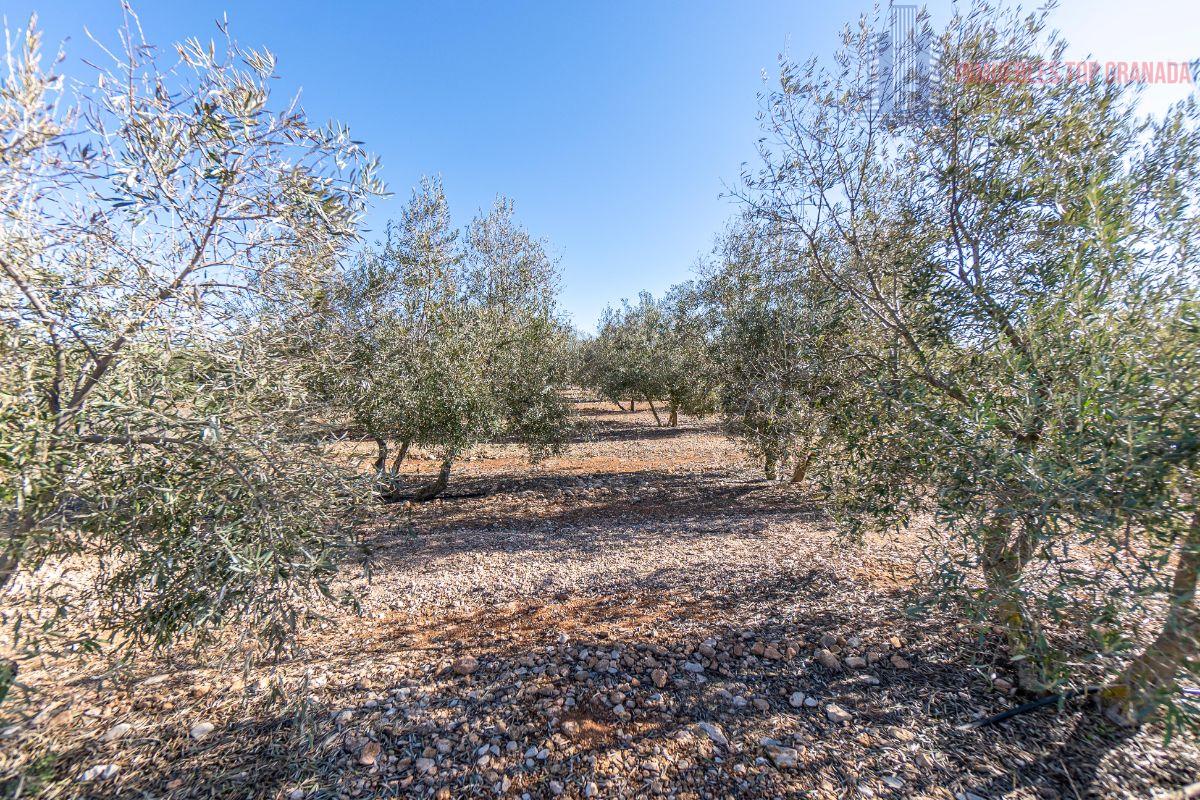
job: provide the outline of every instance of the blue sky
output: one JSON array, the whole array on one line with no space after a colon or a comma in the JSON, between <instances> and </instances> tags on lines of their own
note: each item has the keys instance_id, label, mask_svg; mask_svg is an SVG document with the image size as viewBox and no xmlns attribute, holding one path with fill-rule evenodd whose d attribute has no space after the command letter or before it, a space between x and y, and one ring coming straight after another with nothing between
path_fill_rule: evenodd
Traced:
<instances>
[{"instance_id":1,"label":"blue sky","mask_svg":"<svg viewBox=\"0 0 1200 800\"><path fill-rule=\"evenodd\" d=\"M737 207L721 194L755 155L757 94L781 51L798 58L832 52L839 27L869 7L867 3L660 1L367 2L222 0L146 1L136 6L149 38L161 46L190 35L213 36L213 20L228 12L235 38L250 46L266 45L278 55L283 93L302 89L302 104L315 119L340 119L381 158L393 197L380 202L370 221L375 229L396 212L420 174L442 174L456 222L464 223L499 192L514 198L521 221L561 256L564 306L579 327L590 330L603 306L646 289L657 293L690 276L692 266ZM1054 17L1081 55L1088 52L1103 58L1200 58L1200 10L1185 0L1150 0L1133 5L1115 0L1065 0ZM10 26L20 26L36 10L49 45L69 37L67 73L82 74L79 57L90 50L83 28L111 43L121 19L118 0L0 0ZM950 2L931 3L936 22L946 20ZM1178 95L1179 89L1153 93L1155 104Z\"/></svg>"}]
</instances>

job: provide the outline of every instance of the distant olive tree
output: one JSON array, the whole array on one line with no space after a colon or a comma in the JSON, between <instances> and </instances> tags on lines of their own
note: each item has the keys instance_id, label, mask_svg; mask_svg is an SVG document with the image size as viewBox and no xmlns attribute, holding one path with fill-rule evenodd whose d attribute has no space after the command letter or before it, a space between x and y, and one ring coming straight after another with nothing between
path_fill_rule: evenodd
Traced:
<instances>
[{"instance_id":1,"label":"distant olive tree","mask_svg":"<svg viewBox=\"0 0 1200 800\"><path fill-rule=\"evenodd\" d=\"M342 127L314 128L295 104L273 105L274 56L237 45L222 28L220 42L187 41L177 45L166 68L129 13L120 48L88 79L79 83L42 67L39 36L33 24L16 42L0 94L0 562L0 590L21 588L20 604L5 603L3 619L16 644L33 651L54 634L93 650L106 641L158 646L232 620L246 620L257 643L283 643L309 597L324 593L347 535L339 530L352 488L309 442L311 409L297 368L263 311L295 302L353 239L366 198L381 191L373 161ZM38 570L66 559L79 568L52 582Z\"/></svg>"},{"instance_id":2,"label":"distant olive tree","mask_svg":"<svg viewBox=\"0 0 1200 800\"><path fill-rule=\"evenodd\" d=\"M558 311L559 274L557 265L542 241L534 237L516 221L513 201L500 197L486 213L479 213L466 229L458 322L448 339L438 407L442 413L428 426L425 442L441 449L443 458L436 481L422 493L426 497L444 490L454 459L475 443L509 439L526 447L534 461L562 450L570 432L569 408L564 393L569 381L569 330Z\"/></svg>"},{"instance_id":3,"label":"distant olive tree","mask_svg":"<svg viewBox=\"0 0 1200 800\"><path fill-rule=\"evenodd\" d=\"M297 357L308 365L308 384L333 412L334 417L375 442L378 451L373 467L384 491L390 486L414 441L424 441L446 392L430 390L430 375L448 361L447 340L461 323L460 294L462 254L440 180L425 178L416 189L397 222L387 225L383 241L352 256L314 296L313 306L292 324L299 330ZM390 447L398 445L389 462Z\"/></svg>"},{"instance_id":4,"label":"distant olive tree","mask_svg":"<svg viewBox=\"0 0 1200 800\"><path fill-rule=\"evenodd\" d=\"M629 398L631 411L636 409L636 402L639 398L649 403L656 420L661 424L661 419L652 398L661 397L665 389L661 377L657 353L662 344L662 322L658 306L649 292L642 292L635 306L624 300L619 307L606 307L602 313L597 334L587 351L582 382L589 388L619 404L622 398Z\"/></svg>"},{"instance_id":5,"label":"distant olive tree","mask_svg":"<svg viewBox=\"0 0 1200 800\"><path fill-rule=\"evenodd\" d=\"M665 424L676 426L679 412L697 415L709 414L713 407L712 369L708 356L708 322L703 313L702 301L694 286L682 285L674 288L658 301L648 292L641 293L636 304L623 301L620 307L606 307L599 324L597 336L585 346L580 382L620 405L620 398L628 397L633 411L637 399L645 400L658 425L664 424L655 400L667 402L669 416Z\"/></svg>"},{"instance_id":6,"label":"distant olive tree","mask_svg":"<svg viewBox=\"0 0 1200 800\"><path fill-rule=\"evenodd\" d=\"M711 355L719 381L719 408L727 430L762 462L768 479L787 479L799 486L815 469L828 470L836 467L837 423L841 405L846 402L854 364L854 350L846 346L850 329L845 307L804 269L804 252L799 243L781 234L777 226L760 224L752 218L742 218L720 239L703 286L712 333Z\"/></svg>"},{"instance_id":7,"label":"distant olive tree","mask_svg":"<svg viewBox=\"0 0 1200 800\"><path fill-rule=\"evenodd\" d=\"M627 411L622 400L633 390L631 380L623 373L627 362L616 347L615 327L611 324L612 308L605 307L596 334L582 338L578 344L574 361L575 370L573 376L576 383L581 387L592 391L615 404L623 411ZM630 411L636 410L635 400L631 397Z\"/></svg>"},{"instance_id":8,"label":"distant olive tree","mask_svg":"<svg viewBox=\"0 0 1200 800\"><path fill-rule=\"evenodd\" d=\"M897 118L880 101L873 64L879 31L867 20L847 32L834 70L783 63L780 85L764 102L763 170L752 179L746 196L761 219L802 243L804 268L849 305L868 336L854 356L874 368L858 372L859 402L844 414L843 444L853 471L843 508L854 523L903 521L924 510L936 514L947 537L940 568L948 590L984 611L1004 635L1022 687L1042 690L1073 678L1072 659L1058 658L1045 624L1068 618L1094 637L1090 656L1140 651L1101 695L1114 719L1141 720L1160 701L1180 710L1185 704L1175 690L1180 670L1197 668L1196 556L1200 535L1194 512L1197 464L1195 327L1198 133L1194 99L1153 124L1136 118L1129 89L1109 81L989 82L964 80L972 63L1058 61L1066 45L1046 30L1044 14L1023 17L979 3L955 18L938 39L940 79L929 82L922 110ZM1156 608L1147 597L1165 605L1162 634L1144 641L1133 621Z\"/></svg>"},{"instance_id":9,"label":"distant olive tree","mask_svg":"<svg viewBox=\"0 0 1200 800\"><path fill-rule=\"evenodd\" d=\"M661 380L669 412L668 426L677 427L679 411L700 417L713 413L716 407L716 378L711 345L712 326L703 295L697 283L689 282L672 287L659 302L661 324L663 329L657 354L662 375Z\"/></svg>"},{"instance_id":10,"label":"distant olive tree","mask_svg":"<svg viewBox=\"0 0 1200 800\"><path fill-rule=\"evenodd\" d=\"M417 189L399 221L389 226L383 242L356 255L325 287L303 329L305 346L311 354L309 381L336 417L372 439L378 448L374 465L380 494L387 500L436 498L446 489L455 460L476 443L509 440L524 444L536 460L563 447L570 427L564 390L569 379L569 333L557 310L558 270L542 244L516 223L511 202L502 199L461 232L451 226L447 202L440 181L425 179ZM398 469L412 444L438 451L442 463L434 481L414 489L406 487ZM398 442L398 450L389 465L389 446Z\"/></svg>"}]
</instances>

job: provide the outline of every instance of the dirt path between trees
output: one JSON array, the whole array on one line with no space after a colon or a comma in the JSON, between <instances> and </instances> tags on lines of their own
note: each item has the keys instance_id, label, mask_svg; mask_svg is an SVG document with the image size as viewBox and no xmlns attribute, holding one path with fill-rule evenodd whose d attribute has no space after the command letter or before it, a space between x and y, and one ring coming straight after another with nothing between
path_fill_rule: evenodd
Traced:
<instances>
[{"instance_id":1,"label":"dirt path between trees","mask_svg":"<svg viewBox=\"0 0 1200 800\"><path fill-rule=\"evenodd\" d=\"M652 415L578 398L580 433L568 452L531 468L513 446L481 446L456 468L447 498L428 504L384 507L370 523L371 578L348 566L345 581L363 597L362 614L340 614L304 632L298 657L285 663L241 667L187 660L138 665L133 682L97 681L98 671L56 662L32 677L40 691L34 718L0 730L0 796L307 798L360 797L835 798L1031 798L1148 797L1200 780L1200 752L1187 735L1164 744L1161 729L1117 732L1081 706L1052 709L972 732L956 726L1021 702L1003 692L1006 669L978 630L935 612L909 613L930 591L918 565L920 531L845 546L803 492L765 482L710 422L682 420L679 429L655 428ZM435 472L437 461L417 453L404 467L414 478Z\"/></svg>"}]
</instances>

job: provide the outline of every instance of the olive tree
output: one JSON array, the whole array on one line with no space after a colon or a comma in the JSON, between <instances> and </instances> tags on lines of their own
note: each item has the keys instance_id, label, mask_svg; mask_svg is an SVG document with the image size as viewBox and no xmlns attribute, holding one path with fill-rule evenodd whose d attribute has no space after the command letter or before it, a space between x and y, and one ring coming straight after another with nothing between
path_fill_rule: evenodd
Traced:
<instances>
[{"instance_id":1,"label":"olive tree","mask_svg":"<svg viewBox=\"0 0 1200 800\"><path fill-rule=\"evenodd\" d=\"M516 219L513 201L499 196L489 211L477 215L465 233L463 292L464 306L463 345L473 352L481 379L477 382L486 399L481 403L480 424L464 426L463 441L506 438L523 444L535 461L562 450L570 430L569 410L564 393L570 378L570 331L558 308L559 276L557 261L547 252L547 243L531 235Z\"/></svg>"},{"instance_id":2,"label":"olive tree","mask_svg":"<svg viewBox=\"0 0 1200 800\"><path fill-rule=\"evenodd\" d=\"M1093 654L1137 648L1138 608L1152 595L1166 604L1164 635L1146 645L1104 695L1114 717L1137 720L1171 694L1179 669L1195 666L1195 438L1185 427L1194 420L1196 364L1182 355L1194 324L1197 136L1195 104L1190 101L1159 124L1139 120L1128 88L1101 80L987 82L962 79L979 62L1059 62L1065 43L1045 30L1045 15L1022 16L979 3L955 18L938 39L940 77L926 87L924 108L900 118L881 103L873 69L879 30L867 20L847 31L834 69L783 63L780 86L765 99L763 169L751 179L746 196L762 219L803 242L806 268L846 301L872 335L857 357L876 366L857 381L867 413L847 413L844 445L856 475L848 509L856 522L903 520L925 509L937 514L947 538L941 568L947 583L1002 630L1022 687L1040 690L1072 677L1068 660L1056 659L1044 624L1091 600L1077 622L1096 637ZM1163 579L1167 563L1175 563L1173 582Z\"/></svg>"},{"instance_id":3,"label":"olive tree","mask_svg":"<svg viewBox=\"0 0 1200 800\"><path fill-rule=\"evenodd\" d=\"M308 377L335 416L374 439L377 445L375 471L384 500L430 500L446 489L455 460L474 444L504 439L522 443L536 460L563 447L570 424L563 392L569 373L569 333L557 314L557 267L541 243L515 222L512 202L502 199L461 232L452 228L441 182L425 179L417 189L398 222L389 226L383 242L356 255L323 291L304 338L312 357ZM442 462L435 480L414 490L406 488L398 469L411 444L436 450ZM398 453L388 466L390 441L399 441Z\"/></svg>"},{"instance_id":4,"label":"olive tree","mask_svg":"<svg viewBox=\"0 0 1200 800\"><path fill-rule=\"evenodd\" d=\"M849 332L845 312L803 268L803 249L772 226L762 225L750 216L739 220L720 240L703 286L712 333L711 354L719 380L719 406L726 429L762 461L768 479L790 478L793 484L802 484L812 467L831 468L838 440L835 430L838 410L848 383L854 353L842 341Z\"/></svg>"},{"instance_id":5,"label":"olive tree","mask_svg":"<svg viewBox=\"0 0 1200 800\"><path fill-rule=\"evenodd\" d=\"M677 427L679 411L694 416L703 417L713 412L716 406L714 365L711 356L711 320L700 287L693 282L673 286L659 302L661 333L657 355L665 399L669 410L668 426Z\"/></svg>"},{"instance_id":6,"label":"olive tree","mask_svg":"<svg viewBox=\"0 0 1200 800\"><path fill-rule=\"evenodd\" d=\"M626 373L625 367L628 362L619 349L616 333L618 329L612 307L605 307L598 325L596 334L583 338L579 341L575 363L574 379L579 386L593 391L617 405L622 411L626 410L621 400L633 390L631 376ZM629 412L636 410L636 401L631 395Z\"/></svg>"},{"instance_id":7,"label":"olive tree","mask_svg":"<svg viewBox=\"0 0 1200 800\"><path fill-rule=\"evenodd\" d=\"M596 337L588 353L583 381L590 388L619 404L619 398L630 398L630 410L636 410L636 400L640 398L648 402L657 422L662 422L652 398L662 397L665 390L657 353L662 345L663 326L659 307L650 293L642 291L635 306L624 299L619 307L606 307L602 313Z\"/></svg>"},{"instance_id":8,"label":"olive tree","mask_svg":"<svg viewBox=\"0 0 1200 800\"><path fill-rule=\"evenodd\" d=\"M620 405L619 398L630 397L632 411L637 397L648 403L658 426L664 424L654 399L665 400L670 413L666 425L677 426L679 411L700 416L710 412L713 404L712 377L707 337L709 327L701 298L694 286L684 284L673 288L659 301L647 292L641 293L636 304L623 301L620 307L609 307L603 312L596 338L590 342L585 352L581 382Z\"/></svg>"},{"instance_id":9,"label":"olive tree","mask_svg":"<svg viewBox=\"0 0 1200 800\"><path fill-rule=\"evenodd\" d=\"M461 322L459 308L461 254L440 180L425 178L419 184L397 222L387 225L383 241L358 253L328 279L302 318L291 322L302 332L297 355L308 364L309 384L328 405L335 417L374 441L378 452L373 466L385 492L395 477L413 441L422 438L446 391L428 392L430 373L447 360L446 340ZM389 465L390 444L399 444Z\"/></svg>"},{"instance_id":10,"label":"olive tree","mask_svg":"<svg viewBox=\"0 0 1200 800\"><path fill-rule=\"evenodd\" d=\"M373 161L342 127L314 127L294 103L276 104L271 95L276 60L268 51L243 48L222 29L220 42L185 41L175 47L171 66L164 67L128 12L121 47L86 80L77 81L43 68L38 32L32 25L16 42L0 92L0 470L0 589L22 590L3 616L16 641L33 650L55 632L92 650L106 640L157 646L238 618L252 624L257 642L282 643L311 594L324 593L346 535L338 530L350 478L328 465L311 442L308 395L264 309L295 302L353 238L366 198L381 191ZM65 559L77 567L52 582L37 571Z\"/></svg>"}]
</instances>

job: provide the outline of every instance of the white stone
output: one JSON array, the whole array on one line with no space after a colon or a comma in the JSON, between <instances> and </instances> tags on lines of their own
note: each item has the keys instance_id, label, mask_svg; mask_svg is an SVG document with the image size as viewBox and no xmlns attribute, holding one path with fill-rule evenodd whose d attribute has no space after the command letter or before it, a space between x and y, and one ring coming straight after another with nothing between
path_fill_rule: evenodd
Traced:
<instances>
[{"instance_id":1,"label":"white stone","mask_svg":"<svg viewBox=\"0 0 1200 800\"><path fill-rule=\"evenodd\" d=\"M112 727L101 736L101 741L108 742L115 741L123 737L132 730L132 725L125 723L118 723Z\"/></svg>"},{"instance_id":2,"label":"white stone","mask_svg":"<svg viewBox=\"0 0 1200 800\"><path fill-rule=\"evenodd\" d=\"M767 753L776 767L781 769L788 768L795 768L798 763L798 752L795 748L780 746L768 746Z\"/></svg>"},{"instance_id":3,"label":"white stone","mask_svg":"<svg viewBox=\"0 0 1200 800\"><path fill-rule=\"evenodd\" d=\"M848 722L852 719L852 715L847 711L836 704L830 703L825 708L826 715L830 721L837 723L843 723Z\"/></svg>"},{"instance_id":4,"label":"white stone","mask_svg":"<svg viewBox=\"0 0 1200 800\"><path fill-rule=\"evenodd\" d=\"M89 768L82 773L79 778L79 782L87 783L108 780L114 777L119 772L119 767L115 764L100 764Z\"/></svg>"},{"instance_id":5,"label":"white stone","mask_svg":"<svg viewBox=\"0 0 1200 800\"><path fill-rule=\"evenodd\" d=\"M199 722L192 726L190 733L191 737L196 740L202 740L211 734L216 729L214 724L207 722Z\"/></svg>"},{"instance_id":6,"label":"white stone","mask_svg":"<svg viewBox=\"0 0 1200 800\"><path fill-rule=\"evenodd\" d=\"M715 743L719 746L724 747L728 746L728 739L724 733L718 725L708 722L700 722L695 726Z\"/></svg>"}]
</instances>

